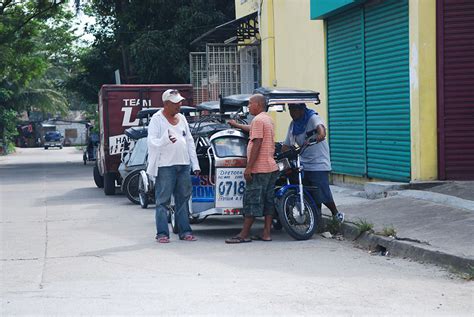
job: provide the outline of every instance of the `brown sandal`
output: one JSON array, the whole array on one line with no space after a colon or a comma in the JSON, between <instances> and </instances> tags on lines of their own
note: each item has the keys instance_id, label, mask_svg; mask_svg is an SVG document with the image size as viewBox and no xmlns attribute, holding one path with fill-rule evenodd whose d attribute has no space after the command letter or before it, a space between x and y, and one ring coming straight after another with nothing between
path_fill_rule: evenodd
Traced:
<instances>
[{"instance_id":1,"label":"brown sandal","mask_svg":"<svg viewBox=\"0 0 474 317\"><path fill-rule=\"evenodd\" d=\"M170 243L170 239L168 237L164 236L160 237L157 237L156 239L158 243Z\"/></svg>"},{"instance_id":2,"label":"brown sandal","mask_svg":"<svg viewBox=\"0 0 474 317\"><path fill-rule=\"evenodd\" d=\"M248 239L245 239L239 236L235 236L229 239L226 239L225 242L227 244L232 244L245 243L252 242L252 240L247 238Z\"/></svg>"},{"instance_id":3,"label":"brown sandal","mask_svg":"<svg viewBox=\"0 0 474 317\"><path fill-rule=\"evenodd\" d=\"M182 238L180 238L180 240L189 241L197 241L197 238L193 235L187 235Z\"/></svg>"}]
</instances>

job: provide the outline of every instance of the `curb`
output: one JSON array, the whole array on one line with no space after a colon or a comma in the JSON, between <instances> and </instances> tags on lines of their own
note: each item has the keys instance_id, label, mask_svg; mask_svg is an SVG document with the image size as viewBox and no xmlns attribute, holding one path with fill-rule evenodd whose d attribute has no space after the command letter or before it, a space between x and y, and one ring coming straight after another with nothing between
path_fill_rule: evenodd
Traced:
<instances>
[{"instance_id":1,"label":"curb","mask_svg":"<svg viewBox=\"0 0 474 317\"><path fill-rule=\"evenodd\" d=\"M394 238L377 235L373 233L361 232L355 224L344 222L341 226L341 233L345 238L354 242L361 247L372 250L384 248L390 256L408 258L417 262L434 264L455 271L468 274L472 274L474 267L474 259L468 258L446 253L429 246L418 243L398 240ZM324 226L330 221L329 218L323 218Z\"/></svg>"},{"instance_id":2,"label":"curb","mask_svg":"<svg viewBox=\"0 0 474 317\"><path fill-rule=\"evenodd\" d=\"M456 197L439 193L415 190L406 190L402 191L398 191L396 195L406 197L422 200L428 201L444 205L455 208L465 209L470 211L474 211L474 201L469 200Z\"/></svg>"}]
</instances>

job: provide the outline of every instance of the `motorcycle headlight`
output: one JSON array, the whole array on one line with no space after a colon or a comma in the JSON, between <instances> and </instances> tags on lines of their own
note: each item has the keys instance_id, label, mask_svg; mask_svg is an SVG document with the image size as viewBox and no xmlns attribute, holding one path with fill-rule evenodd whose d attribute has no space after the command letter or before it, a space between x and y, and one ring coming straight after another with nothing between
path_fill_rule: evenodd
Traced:
<instances>
[{"instance_id":1,"label":"motorcycle headlight","mask_svg":"<svg viewBox=\"0 0 474 317\"><path fill-rule=\"evenodd\" d=\"M286 170L290 168L290 164L288 159L286 158L282 159L277 161L278 168L280 172Z\"/></svg>"}]
</instances>

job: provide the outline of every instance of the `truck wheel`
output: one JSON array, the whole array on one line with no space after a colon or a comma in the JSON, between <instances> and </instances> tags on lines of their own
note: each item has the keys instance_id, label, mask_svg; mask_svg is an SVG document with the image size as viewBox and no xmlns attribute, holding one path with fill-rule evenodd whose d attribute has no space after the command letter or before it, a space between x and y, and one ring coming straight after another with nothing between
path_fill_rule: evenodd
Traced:
<instances>
[{"instance_id":1,"label":"truck wheel","mask_svg":"<svg viewBox=\"0 0 474 317\"><path fill-rule=\"evenodd\" d=\"M139 189L140 174L140 170L136 170L126 176L123 181L122 186L122 190L130 201L135 204L140 204Z\"/></svg>"},{"instance_id":2,"label":"truck wheel","mask_svg":"<svg viewBox=\"0 0 474 317\"><path fill-rule=\"evenodd\" d=\"M105 195L115 195L115 183L116 177L115 173L107 172L105 173L104 174L104 191Z\"/></svg>"},{"instance_id":3,"label":"truck wheel","mask_svg":"<svg viewBox=\"0 0 474 317\"><path fill-rule=\"evenodd\" d=\"M48 146L44 146L44 149L47 150L48 148Z\"/></svg>"},{"instance_id":4,"label":"truck wheel","mask_svg":"<svg viewBox=\"0 0 474 317\"><path fill-rule=\"evenodd\" d=\"M101 176L96 163L94 166L93 172L93 176L94 180L95 183L98 188L103 188L104 186L104 180L103 176Z\"/></svg>"}]
</instances>

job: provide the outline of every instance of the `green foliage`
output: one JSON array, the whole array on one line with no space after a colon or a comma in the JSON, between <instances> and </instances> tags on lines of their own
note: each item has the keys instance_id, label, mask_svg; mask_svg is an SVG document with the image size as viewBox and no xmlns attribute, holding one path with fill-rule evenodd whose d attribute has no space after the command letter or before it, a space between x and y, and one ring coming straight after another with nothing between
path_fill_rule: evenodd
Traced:
<instances>
[{"instance_id":1,"label":"green foliage","mask_svg":"<svg viewBox=\"0 0 474 317\"><path fill-rule=\"evenodd\" d=\"M464 278L469 281L473 281L474 279L474 266L470 266L470 267L467 273L465 273Z\"/></svg>"},{"instance_id":2,"label":"green foliage","mask_svg":"<svg viewBox=\"0 0 474 317\"><path fill-rule=\"evenodd\" d=\"M358 228L361 233L366 232L372 232L373 230L374 225L366 220L367 219L361 219L359 218L355 224Z\"/></svg>"},{"instance_id":3,"label":"green foliage","mask_svg":"<svg viewBox=\"0 0 474 317\"><path fill-rule=\"evenodd\" d=\"M28 0L26 1L5 1L0 4L0 57L0 107L14 110L18 112L25 110L34 109L47 112L65 111L67 107L65 84L70 74L70 69L73 64L74 56L73 42L75 38L71 31L71 20L73 15L64 9L63 5L66 1Z\"/></svg>"},{"instance_id":4,"label":"green foliage","mask_svg":"<svg viewBox=\"0 0 474 317\"><path fill-rule=\"evenodd\" d=\"M341 232L341 223L334 217L330 217L326 223L326 228L325 230L330 232L332 234L336 234L340 232Z\"/></svg>"},{"instance_id":5,"label":"green foliage","mask_svg":"<svg viewBox=\"0 0 474 317\"><path fill-rule=\"evenodd\" d=\"M14 138L18 134L16 129L17 119L16 115L17 115L16 111L3 108L0 108L0 142L3 146L3 150L0 151L1 153L10 152L14 149Z\"/></svg>"},{"instance_id":6,"label":"green foliage","mask_svg":"<svg viewBox=\"0 0 474 317\"><path fill-rule=\"evenodd\" d=\"M92 110L88 110L86 114L86 120L87 120L92 123L93 126L92 127L90 131L94 133L99 133L99 126L98 121L99 123L99 115L96 109Z\"/></svg>"},{"instance_id":7,"label":"green foliage","mask_svg":"<svg viewBox=\"0 0 474 317\"><path fill-rule=\"evenodd\" d=\"M122 83L187 83L189 79L189 54L192 50L189 43L212 28L227 21L234 19L234 0L152 0L134 1L112 0L92 0L85 3L85 12L95 17L97 23L87 29L94 36L95 40L93 46L80 52L80 70L70 83L70 87L74 87L90 102L97 102L97 93L101 85L115 82L114 71L119 68L122 76Z\"/></svg>"}]
</instances>

